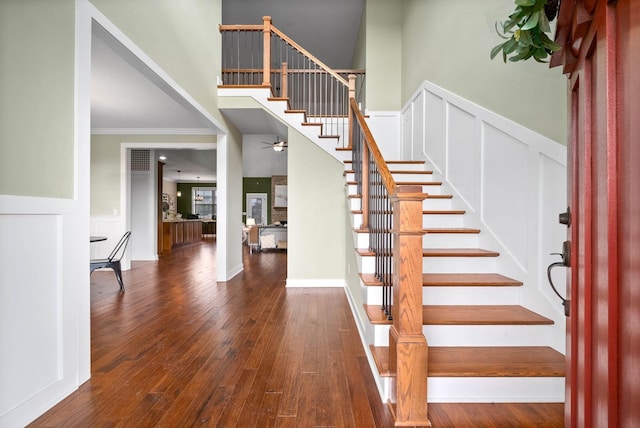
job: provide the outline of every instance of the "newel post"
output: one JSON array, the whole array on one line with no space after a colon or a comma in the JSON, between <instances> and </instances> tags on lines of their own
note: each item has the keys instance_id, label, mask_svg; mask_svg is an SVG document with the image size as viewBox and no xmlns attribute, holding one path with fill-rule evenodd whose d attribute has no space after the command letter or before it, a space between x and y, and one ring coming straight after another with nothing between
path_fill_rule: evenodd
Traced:
<instances>
[{"instance_id":1,"label":"newel post","mask_svg":"<svg viewBox=\"0 0 640 428\"><path fill-rule=\"evenodd\" d=\"M281 73L281 90L280 97L283 98L287 98L288 96L288 90L287 86L288 82L288 66L287 62L283 62L282 64Z\"/></svg>"},{"instance_id":2,"label":"newel post","mask_svg":"<svg viewBox=\"0 0 640 428\"><path fill-rule=\"evenodd\" d=\"M270 85L271 59L270 45L271 31L271 16L263 16L263 83L261 84L269 86Z\"/></svg>"},{"instance_id":3,"label":"newel post","mask_svg":"<svg viewBox=\"0 0 640 428\"><path fill-rule=\"evenodd\" d=\"M389 368L393 376L390 401L395 405L396 426L431 427L427 415L427 364L428 346L422 330L423 321L422 280L422 239L423 235L422 212L422 203L426 196L420 186L399 186L391 198L393 209L393 299L392 313L393 321L389 334L390 354Z\"/></svg>"}]
</instances>

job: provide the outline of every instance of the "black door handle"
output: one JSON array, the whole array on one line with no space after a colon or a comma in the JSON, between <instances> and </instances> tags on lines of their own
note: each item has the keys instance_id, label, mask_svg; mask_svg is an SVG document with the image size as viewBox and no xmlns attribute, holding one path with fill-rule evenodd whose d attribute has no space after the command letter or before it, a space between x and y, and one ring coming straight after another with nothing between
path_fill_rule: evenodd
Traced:
<instances>
[{"instance_id":1,"label":"black door handle","mask_svg":"<svg viewBox=\"0 0 640 428\"><path fill-rule=\"evenodd\" d=\"M565 225L570 226L571 214L570 208L568 206L565 212L559 214L559 218L558 220L560 224L564 224Z\"/></svg>"},{"instance_id":2,"label":"black door handle","mask_svg":"<svg viewBox=\"0 0 640 428\"><path fill-rule=\"evenodd\" d=\"M547 271L547 275L549 283L551 287L557 296L561 299L564 310L565 316L570 316L570 300L566 299L559 293L557 289L553 283L551 275L551 270L556 267L570 267L570 242L566 240L563 244L563 253L550 253L553 255L559 255L562 257L562 261L552 263L548 266Z\"/></svg>"}]
</instances>

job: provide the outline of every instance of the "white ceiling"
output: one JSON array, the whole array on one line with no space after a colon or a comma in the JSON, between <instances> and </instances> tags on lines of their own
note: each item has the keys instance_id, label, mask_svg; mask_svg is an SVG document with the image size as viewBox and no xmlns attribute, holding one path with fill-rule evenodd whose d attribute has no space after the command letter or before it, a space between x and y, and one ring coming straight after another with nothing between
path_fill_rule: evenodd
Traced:
<instances>
[{"instance_id":1,"label":"white ceiling","mask_svg":"<svg viewBox=\"0 0 640 428\"><path fill-rule=\"evenodd\" d=\"M98 25L94 25L92 44L91 113L92 133L158 134L219 134L219 130L147 66ZM350 68L363 6L364 0L223 0L223 24L257 24L262 22L262 16L271 15L274 25L325 63L335 68ZM166 178L177 179L177 169L182 171L180 178L201 176L201 180L215 180L215 151L163 150L168 158L165 165ZM286 137L287 127L269 114L260 109L224 111L225 116L244 134Z\"/></svg>"}]
</instances>

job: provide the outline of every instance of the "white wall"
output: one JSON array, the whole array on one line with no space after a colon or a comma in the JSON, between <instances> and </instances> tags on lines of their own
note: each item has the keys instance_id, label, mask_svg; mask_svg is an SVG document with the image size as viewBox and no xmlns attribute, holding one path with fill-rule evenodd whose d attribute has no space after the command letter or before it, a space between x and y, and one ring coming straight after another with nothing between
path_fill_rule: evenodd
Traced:
<instances>
[{"instance_id":1,"label":"white wall","mask_svg":"<svg viewBox=\"0 0 640 428\"><path fill-rule=\"evenodd\" d=\"M243 134L242 153L243 157L242 162L243 177L270 177L276 175L287 175L287 167L288 151L276 152L266 143L271 143L275 141L277 136L270 135ZM286 138L286 136L279 136L281 138Z\"/></svg>"},{"instance_id":2,"label":"white wall","mask_svg":"<svg viewBox=\"0 0 640 428\"><path fill-rule=\"evenodd\" d=\"M157 165L155 161L155 151L151 150L151 169L145 172L133 171L130 174L130 187L131 195L130 202L131 218L130 229L132 232L130 240L130 252L132 260L157 260L157 193L156 189Z\"/></svg>"},{"instance_id":3,"label":"white wall","mask_svg":"<svg viewBox=\"0 0 640 428\"><path fill-rule=\"evenodd\" d=\"M566 228L558 223L558 213L566 211L566 147L507 119L470 102L429 82L424 82L403 109L403 152L409 152L412 159L426 159L449 188L462 209L466 209L465 227L481 227L480 242L482 247L500 252L499 265L500 273L525 282L520 293L520 304L555 320L555 334L550 340L555 348L563 352L565 348L564 331L565 319L559 299L551 291L546 279L546 266L557 259L548 254L560 251L566 236ZM558 271L554 281L560 290L564 290L564 272Z\"/></svg>"}]
</instances>

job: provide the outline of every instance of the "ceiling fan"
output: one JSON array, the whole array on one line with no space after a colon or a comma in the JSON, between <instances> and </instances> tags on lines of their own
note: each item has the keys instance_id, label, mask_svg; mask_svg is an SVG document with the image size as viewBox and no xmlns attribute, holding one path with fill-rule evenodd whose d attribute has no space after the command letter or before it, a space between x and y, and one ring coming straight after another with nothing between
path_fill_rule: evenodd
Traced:
<instances>
[{"instance_id":1,"label":"ceiling fan","mask_svg":"<svg viewBox=\"0 0 640 428\"><path fill-rule=\"evenodd\" d=\"M281 140L278 138L276 138L276 141L271 143L269 142L263 142L261 143L267 145L267 147L263 147L263 149L268 148L270 148L277 152L281 152L285 150L288 146L287 141Z\"/></svg>"}]
</instances>

